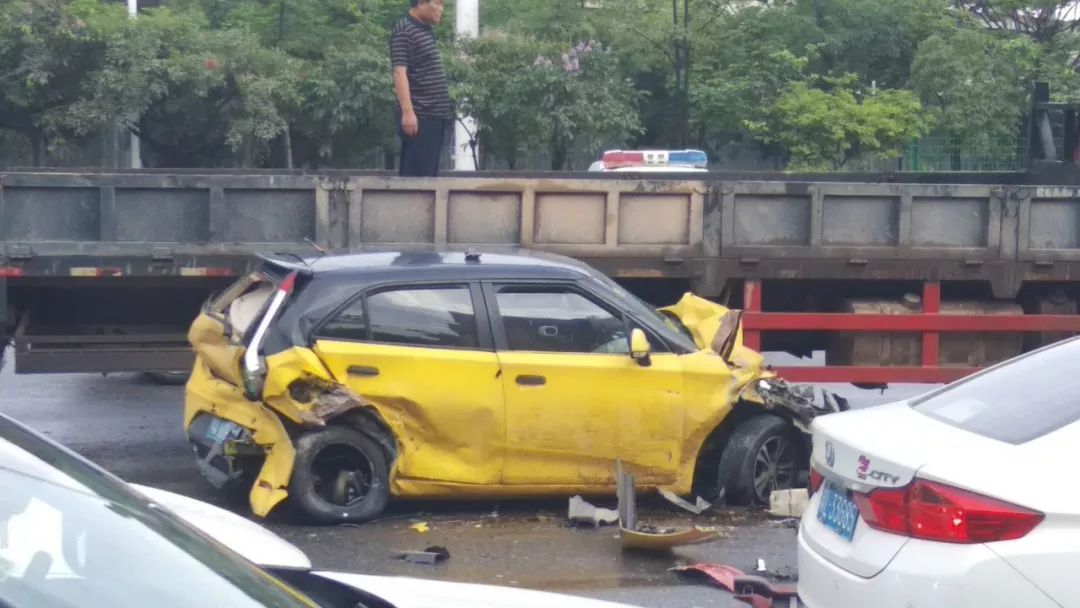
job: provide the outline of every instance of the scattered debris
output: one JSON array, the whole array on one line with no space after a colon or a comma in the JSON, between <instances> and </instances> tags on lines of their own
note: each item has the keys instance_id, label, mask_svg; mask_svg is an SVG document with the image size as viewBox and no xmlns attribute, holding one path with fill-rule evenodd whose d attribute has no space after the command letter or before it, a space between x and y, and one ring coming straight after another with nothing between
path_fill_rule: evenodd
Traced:
<instances>
[{"instance_id":1,"label":"scattered debris","mask_svg":"<svg viewBox=\"0 0 1080 608\"><path fill-rule=\"evenodd\" d=\"M791 489L789 490L780 490L772 492L770 496L770 515L778 517L793 518L797 518L801 517L807 506L809 501L808 489Z\"/></svg>"},{"instance_id":2,"label":"scattered debris","mask_svg":"<svg viewBox=\"0 0 1080 608\"><path fill-rule=\"evenodd\" d=\"M427 522L420 522L410 526L411 529L416 531L421 534L428 532L430 528Z\"/></svg>"},{"instance_id":3,"label":"scattered debris","mask_svg":"<svg viewBox=\"0 0 1080 608\"><path fill-rule=\"evenodd\" d=\"M670 569L670 571L682 574L703 574L716 584L733 593L735 598L756 608L773 608L775 600L787 599L790 605L796 605L797 599L796 587L789 585L774 585L766 579L759 576L748 575L733 567L725 565L697 564L698 565L682 566ZM763 561L759 560L759 567L763 565Z\"/></svg>"},{"instance_id":4,"label":"scattered debris","mask_svg":"<svg viewBox=\"0 0 1080 608\"><path fill-rule=\"evenodd\" d=\"M759 558L757 561L757 566L756 571L760 573L768 572L764 559Z\"/></svg>"},{"instance_id":5,"label":"scattered debris","mask_svg":"<svg viewBox=\"0 0 1080 608\"><path fill-rule=\"evenodd\" d=\"M796 570L790 566L784 566L776 570L770 571L767 574L768 578L779 581L789 582L797 580L798 576Z\"/></svg>"},{"instance_id":6,"label":"scattered debris","mask_svg":"<svg viewBox=\"0 0 1080 608\"><path fill-rule=\"evenodd\" d=\"M797 592L795 587L791 585L774 585L762 577L747 575L736 577L734 595L736 599L749 604L754 608L773 608L777 599L787 598L790 605L797 605Z\"/></svg>"},{"instance_id":7,"label":"scattered debris","mask_svg":"<svg viewBox=\"0 0 1080 608\"><path fill-rule=\"evenodd\" d=\"M696 501L693 505L672 492L662 488L658 490L663 497L671 503L693 514L698 515L711 508L712 504L700 497L696 497Z\"/></svg>"},{"instance_id":8,"label":"scattered debris","mask_svg":"<svg viewBox=\"0 0 1080 608\"><path fill-rule=\"evenodd\" d=\"M720 537L718 529L696 527L681 531L674 528L662 528L646 524L642 524L637 521L636 498L633 476L623 470L621 461L616 461L616 472L620 530L623 549L668 550L678 546L708 542Z\"/></svg>"},{"instance_id":9,"label":"scattered debris","mask_svg":"<svg viewBox=\"0 0 1080 608\"><path fill-rule=\"evenodd\" d=\"M622 546L627 549L654 550L660 551L671 549L675 547L703 543L715 540L720 537L719 531L701 528L694 528L678 531L672 528L658 533L652 533L640 530L641 527L649 527L639 525L639 530L621 529Z\"/></svg>"},{"instance_id":10,"label":"scattered debris","mask_svg":"<svg viewBox=\"0 0 1080 608\"><path fill-rule=\"evenodd\" d=\"M756 385L757 392L764 402L766 409L786 412L794 417L792 421L803 432L809 432L809 427L816 416L850 410L848 401L838 395L821 390L821 403L815 402L815 388L809 385L791 384L779 378L760 379Z\"/></svg>"},{"instance_id":11,"label":"scattered debris","mask_svg":"<svg viewBox=\"0 0 1080 608\"><path fill-rule=\"evenodd\" d=\"M800 527L800 519L795 517L789 517L782 519L769 521L768 525L772 527L784 527L796 530Z\"/></svg>"},{"instance_id":12,"label":"scattered debris","mask_svg":"<svg viewBox=\"0 0 1080 608\"><path fill-rule=\"evenodd\" d=\"M404 551L397 554L399 558L411 563L432 565L449 558L450 554L446 548L441 546L431 546L422 551Z\"/></svg>"},{"instance_id":13,"label":"scattered debris","mask_svg":"<svg viewBox=\"0 0 1080 608\"><path fill-rule=\"evenodd\" d=\"M727 565L699 564L682 566L669 569L669 571L684 574L700 574L706 576L715 583L731 592L735 591L735 577L745 575L742 571Z\"/></svg>"},{"instance_id":14,"label":"scattered debris","mask_svg":"<svg viewBox=\"0 0 1080 608\"><path fill-rule=\"evenodd\" d=\"M598 527L602 524L613 524L619 521L619 513L614 510L596 507L585 501L580 495L569 498L568 517L571 521L578 522L591 523L594 527Z\"/></svg>"}]
</instances>

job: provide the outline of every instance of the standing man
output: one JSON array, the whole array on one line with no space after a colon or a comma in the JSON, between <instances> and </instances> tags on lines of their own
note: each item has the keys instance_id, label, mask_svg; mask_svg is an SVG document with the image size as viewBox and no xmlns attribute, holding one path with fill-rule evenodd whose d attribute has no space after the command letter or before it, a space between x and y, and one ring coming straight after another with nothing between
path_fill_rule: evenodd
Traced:
<instances>
[{"instance_id":1,"label":"standing man","mask_svg":"<svg viewBox=\"0 0 1080 608\"><path fill-rule=\"evenodd\" d=\"M440 56L433 27L440 23L444 10L443 0L411 0L411 10L394 25L390 38L390 51L393 74L393 86L397 101L397 117L401 142L400 176L437 176L446 130L454 115L450 100L446 75Z\"/></svg>"}]
</instances>

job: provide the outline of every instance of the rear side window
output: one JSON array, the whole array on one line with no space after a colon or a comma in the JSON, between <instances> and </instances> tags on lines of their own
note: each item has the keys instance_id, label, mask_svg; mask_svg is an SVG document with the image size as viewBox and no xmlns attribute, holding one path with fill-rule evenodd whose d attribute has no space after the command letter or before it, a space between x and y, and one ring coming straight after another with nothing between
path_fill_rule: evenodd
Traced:
<instances>
[{"instance_id":1,"label":"rear side window","mask_svg":"<svg viewBox=\"0 0 1080 608\"><path fill-rule=\"evenodd\" d=\"M406 288L383 291L355 301L328 321L317 334L322 338L352 341L368 341L412 346L474 349L479 345L476 317L470 289L463 287Z\"/></svg>"},{"instance_id":2,"label":"rear side window","mask_svg":"<svg viewBox=\"0 0 1080 608\"><path fill-rule=\"evenodd\" d=\"M238 337L244 337L275 292L275 287L266 276L259 273L254 273L240 279L228 288L216 299L210 304L210 312L227 318L231 327Z\"/></svg>"},{"instance_id":3,"label":"rear side window","mask_svg":"<svg viewBox=\"0 0 1080 608\"><path fill-rule=\"evenodd\" d=\"M916 410L947 423L980 435L1012 444L1028 442L1080 420L1080 375L1071 372L1080 356L1080 341L1072 340L1057 346L1020 358L994 370L971 378L931 394L912 403Z\"/></svg>"},{"instance_id":4,"label":"rear side window","mask_svg":"<svg viewBox=\"0 0 1080 608\"><path fill-rule=\"evenodd\" d=\"M369 339L369 330L365 310L365 302L362 298L355 301L327 322L319 332L319 336L348 341L364 341Z\"/></svg>"}]
</instances>

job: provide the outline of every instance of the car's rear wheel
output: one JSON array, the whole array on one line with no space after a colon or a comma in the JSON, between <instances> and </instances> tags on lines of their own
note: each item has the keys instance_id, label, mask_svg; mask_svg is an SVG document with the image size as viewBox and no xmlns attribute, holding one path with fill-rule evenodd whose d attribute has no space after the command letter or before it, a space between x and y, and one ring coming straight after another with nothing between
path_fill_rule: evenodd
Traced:
<instances>
[{"instance_id":1,"label":"car's rear wheel","mask_svg":"<svg viewBox=\"0 0 1080 608\"><path fill-rule=\"evenodd\" d=\"M731 434L721 454L717 475L718 490L723 488L727 502L734 504L768 504L773 491L793 488L797 483L801 450L793 427L784 419L770 415L758 415L741 422Z\"/></svg>"},{"instance_id":2,"label":"car's rear wheel","mask_svg":"<svg viewBox=\"0 0 1080 608\"><path fill-rule=\"evenodd\" d=\"M338 426L332 426L302 435L296 443L296 454L293 473L288 490L295 504L312 520L323 523L368 520L380 514L389 502L388 463L384 453L373 439L354 429Z\"/></svg>"}]
</instances>

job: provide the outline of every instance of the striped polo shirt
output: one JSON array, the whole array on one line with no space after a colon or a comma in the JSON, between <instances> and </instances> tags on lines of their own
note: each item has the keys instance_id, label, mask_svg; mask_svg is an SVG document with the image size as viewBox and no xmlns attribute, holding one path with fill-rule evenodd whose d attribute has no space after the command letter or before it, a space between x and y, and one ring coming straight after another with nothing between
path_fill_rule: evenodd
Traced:
<instances>
[{"instance_id":1,"label":"striped polo shirt","mask_svg":"<svg viewBox=\"0 0 1080 608\"><path fill-rule=\"evenodd\" d=\"M440 56L433 28L408 14L395 23L391 31L390 40L390 50L391 62L394 67L403 66L407 68L412 103L417 116L449 118L453 117L453 109L450 101L446 74Z\"/></svg>"}]
</instances>

